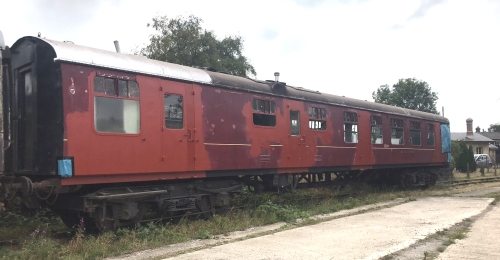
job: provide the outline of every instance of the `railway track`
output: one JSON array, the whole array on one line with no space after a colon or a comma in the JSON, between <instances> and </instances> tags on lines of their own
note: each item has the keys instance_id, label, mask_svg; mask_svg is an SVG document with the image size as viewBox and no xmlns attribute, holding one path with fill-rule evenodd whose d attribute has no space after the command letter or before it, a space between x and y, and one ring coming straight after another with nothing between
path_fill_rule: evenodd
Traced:
<instances>
[{"instance_id":1,"label":"railway track","mask_svg":"<svg viewBox=\"0 0 500 260\"><path fill-rule=\"evenodd\" d=\"M494 182L500 182L500 176L497 176L493 177L485 177L473 179L455 180L438 182L445 185L453 186L457 186L473 184L485 183Z\"/></svg>"},{"instance_id":2,"label":"railway track","mask_svg":"<svg viewBox=\"0 0 500 260\"><path fill-rule=\"evenodd\" d=\"M486 177L471 179L454 180L437 182L440 184L451 186L457 186L475 184L496 182L500 182L500 175L495 177ZM356 192L352 192L348 193L343 193L333 196L310 196L297 199L299 201L313 201L322 199L348 197L353 196L357 194ZM169 221L180 218L201 216L205 213L211 213L209 212L194 212L168 217ZM51 236L56 237L63 239L70 240L75 231L68 231L66 232L59 232ZM261 203L248 203L248 204L231 208L231 210L240 210L244 209L255 208L263 204ZM0 241L0 246L11 246L19 244L19 240L8 240L4 241ZM141 222L161 221L166 219L164 217L156 219L149 219ZM285 201L278 200L273 203L278 204L284 204L287 202Z\"/></svg>"}]
</instances>

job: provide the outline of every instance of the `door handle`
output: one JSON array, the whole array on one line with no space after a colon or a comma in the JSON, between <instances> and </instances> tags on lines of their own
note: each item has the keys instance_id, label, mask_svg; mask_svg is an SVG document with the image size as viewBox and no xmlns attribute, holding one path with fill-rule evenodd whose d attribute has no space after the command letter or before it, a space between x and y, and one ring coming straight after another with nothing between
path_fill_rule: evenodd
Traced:
<instances>
[{"instance_id":1,"label":"door handle","mask_svg":"<svg viewBox=\"0 0 500 260\"><path fill-rule=\"evenodd\" d=\"M188 140L189 142L193 142L194 140L193 135L193 131L192 129L188 129Z\"/></svg>"}]
</instances>

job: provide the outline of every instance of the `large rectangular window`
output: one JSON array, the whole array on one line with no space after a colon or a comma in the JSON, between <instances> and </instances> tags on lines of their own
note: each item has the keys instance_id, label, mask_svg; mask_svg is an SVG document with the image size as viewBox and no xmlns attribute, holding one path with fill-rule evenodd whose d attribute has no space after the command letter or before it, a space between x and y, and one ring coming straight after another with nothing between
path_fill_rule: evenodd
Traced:
<instances>
[{"instance_id":1,"label":"large rectangular window","mask_svg":"<svg viewBox=\"0 0 500 260\"><path fill-rule=\"evenodd\" d=\"M348 143L357 143L358 141L358 128L357 130L358 122L358 118L357 113L353 112L344 112L344 141Z\"/></svg>"},{"instance_id":2,"label":"large rectangular window","mask_svg":"<svg viewBox=\"0 0 500 260\"><path fill-rule=\"evenodd\" d=\"M273 128L276 124L276 118L275 114L276 112L275 103L272 101L256 99L255 98L252 102L253 114L253 121L254 125L267 126L273 126Z\"/></svg>"},{"instance_id":3,"label":"large rectangular window","mask_svg":"<svg viewBox=\"0 0 500 260\"><path fill-rule=\"evenodd\" d=\"M410 141L411 145L421 145L421 131L420 122L412 121L410 121Z\"/></svg>"},{"instance_id":4,"label":"large rectangular window","mask_svg":"<svg viewBox=\"0 0 500 260\"><path fill-rule=\"evenodd\" d=\"M140 130L140 114L139 91L138 85L135 81L125 80L120 80L113 78L107 78L99 76L94 78L94 123L96 131L101 132L116 133L137 134Z\"/></svg>"},{"instance_id":5,"label":"large rectangular window","mask_svg":"<svg viewBox=\"0 0 500 260\"><path fill-rule=\"evenodd\" d=\"M370 117L371 123L371 143L374 144L382 144L383 142L382 122L382 118L379 116L372 116Z\"/></svg>"},{"instance_id":6,"label":"large rectangular window","mask_svg":"<svg viewBox=\"0 0 500 260\"><path fill-rule=\"evenodd\" d=\"M427 124L427 144L430 146L434 146L435 144L435 138L434 125L432 124Z\"/></svg>"},{"instance_id":7,"label":"large rectangular window","mask_svg":"<svg viewBox=\"0 0 500 260\"><path fill-rule=\"evenodd\" d=\"M164 108L165 126L170 129L183 129L183 98L181 95L171 94L164 94Z\"/></svg>"},{"instance_id":8,"label":"large rectangular window","mask_svg":"<svg viewBox=\"0 0 500 260\"><path fill-rule=\"evenodd\" d=\"M309 108L309 128L313 130L326 130L326 111L324 108L310 107Z\"/></svg>"},{"instance_id":9,"label":"large rectangular window","mask_svg":"<svg viewBox=\"0 0 500 260\"><path fill-rule=\"evenodd\" d=\"M398 145L403 145L404 143L404 121L400 119L397 119L393 118L389 121L391 122L391 144Z\"/></svg>"},{"instance_id":10,"label":"large rectangular window","mask_svg":"<svg viewBox=\"0 0 500 260\"><path fill-rule=\"evenodd\" d=\"M292 136L296 136L300 135L300 116L299 111L290 111L290 133Z\"/></svg>"}]
</instances>

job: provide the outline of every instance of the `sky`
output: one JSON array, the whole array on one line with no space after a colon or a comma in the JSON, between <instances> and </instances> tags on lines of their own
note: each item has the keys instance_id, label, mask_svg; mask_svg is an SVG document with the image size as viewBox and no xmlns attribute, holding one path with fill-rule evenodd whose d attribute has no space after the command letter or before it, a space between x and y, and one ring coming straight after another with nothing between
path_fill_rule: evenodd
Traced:
<instances>
[{"instance_id":1,"label":"sky","mask_svg":"<svg viewBox=\"0 0 500 260\"><path fill-rule=\"evenodd\" d=\"M249 58L257 73L256 78L263 80L274 79L274 72L280 72L280 81L290 84L331 94L372 101L372 92L385 83L391 86L403 78L414 78L427 82L433 91L438 92L437 108L450 120L452 132L466 132L466 118L473 118L473 128L478 126L486 130L490 125L500 121L500 0L283 0L254 0L250 1L202 0L139 0L18 0L0 2L0 27L7 45L11 45L19 38L25 36L35 36L40 32L43 37L61 41L68 40L76 44L114 51L113 40L119 40L122 52L132 53L148 44L150 34L156 33L146 25L156 16L163 15L174 18L181 16L195 15L203 20L203 28L214 31L219 38L232 35L240 35L244 40L244 55Z\"/></svg>"}]
</instances>

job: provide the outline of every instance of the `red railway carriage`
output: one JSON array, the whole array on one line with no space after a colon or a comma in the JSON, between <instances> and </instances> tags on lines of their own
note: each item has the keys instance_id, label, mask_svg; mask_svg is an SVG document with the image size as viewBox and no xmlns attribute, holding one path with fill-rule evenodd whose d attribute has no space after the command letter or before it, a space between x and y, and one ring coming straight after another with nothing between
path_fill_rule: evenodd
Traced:
<instances>
[{"instance_id":1,"label":"red railway carriage","mask_svg":"<svg viewBox=\"0 0 500 260\"><path fill-rule=\"evenodd\" d=\"M289 86L280 81L261 81L153 60L140 56L116 53L34 37L23 37L12 46L10 57L4 61L9 78L4 77L4 118L6 150L3 189L6 194L20 192L27 198L48 199L69 225L78 219L76 215L84 215L94 220L100 229L140 221L145 210L153 207L172 212L192 209L213 210L227 206L232 193L239 192L242 182L257 189L281 187L295 188L299 183L312 184L338 182L361 176L366 180L398 180L407 185L419 182L433 183L449 164L449 121L442 116L322 93L302 88Z\"/></svg>"}]
</instances>

